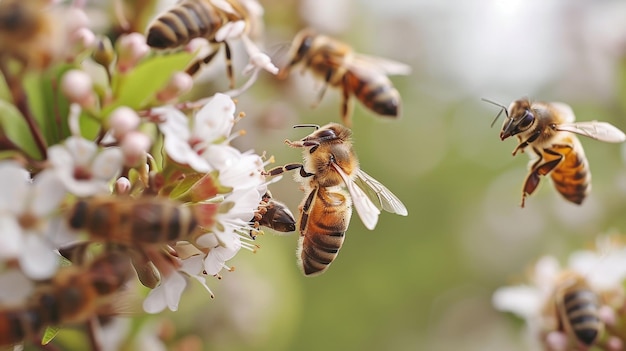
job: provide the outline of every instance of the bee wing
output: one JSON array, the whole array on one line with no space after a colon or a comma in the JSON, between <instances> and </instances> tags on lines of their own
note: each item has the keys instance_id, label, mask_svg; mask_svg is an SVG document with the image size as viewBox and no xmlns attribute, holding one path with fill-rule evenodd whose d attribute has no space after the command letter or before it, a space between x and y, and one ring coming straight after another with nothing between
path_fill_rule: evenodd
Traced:
<instances>
[{"instance_id":1,"label":"bee wing","mask_svg":"<svg viewBox=\"0 0 626 351\"><path fill-rule=\"evenodd\" d=\"M388 75L409 75L412 69L409 65L396 61L374 56L367 55L358 53L355 53L353 57L353 61L351 65L350 64L351 68L357 69L364 66L371 66L371 67L381 71Z\"/></svg>"},{"instance_id":2,"label":"bee wing","mask_svg":"<svg viewBox=\"0 0 626 351\"><path fill-rule=\"evenodd\" d=\"M366 228L373 230L377 223L380 211L361 188L356 185L352 179L336 164L331 163L343 179L352 199L352 202L359 216Z\"/></svg>"},{"instance_id":3,"label":"bee wing","mask_svg":"<svg viewBox=\"0 0 626 351\"><path fill-rule=\"evenodd\" d=\"M616 127L606 122L590 121L588 122L582 122L563 124L558 125L554 128L559 131L565 131L577 134L601 141L615 143L624 142L626 139L626 135Z\"/></svg>"},{"instance_id":4,"label":"bee wing","mask_svg":"<svg viewBox=\"0 0 626 351\"><path fill-rule=\"evenodd\" d=\"M408 211L403 203L391 191L378 181L363 171L359 169L354 180L357 186L363 190L371 201L378 205L377 207L391 213L393 213L404 216L408 216Z\"/></svg>"}]
</instances>

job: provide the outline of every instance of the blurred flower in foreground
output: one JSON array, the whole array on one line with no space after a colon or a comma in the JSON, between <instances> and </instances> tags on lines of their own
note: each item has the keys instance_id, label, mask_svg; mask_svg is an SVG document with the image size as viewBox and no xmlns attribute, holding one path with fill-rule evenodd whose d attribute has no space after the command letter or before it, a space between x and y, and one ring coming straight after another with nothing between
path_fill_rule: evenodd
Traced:
<instances>
[{"instance_id":1,"label":"blurred flower in foreground","mask_svg":"<svg viewBox=\"0 0 626 351\"><path fill-rule=\"evenodd\" d=\"M626 247L618 247L609 252L579 251L570 254L567 268L561 268L555 257L545 256L538 260L529 274L529 284L502 287L496 290L493 296L493 306L500 311L511 312L525 320L530 344L533 348L553 351L570 350L580 348L584 350L592 345L605 350L622 350L626 332L617 333L615 327L624 316L623 305L624 295L623 282L626 277ZM606 325L606 333L602 334Z\"/></svg>"}]
</instances>

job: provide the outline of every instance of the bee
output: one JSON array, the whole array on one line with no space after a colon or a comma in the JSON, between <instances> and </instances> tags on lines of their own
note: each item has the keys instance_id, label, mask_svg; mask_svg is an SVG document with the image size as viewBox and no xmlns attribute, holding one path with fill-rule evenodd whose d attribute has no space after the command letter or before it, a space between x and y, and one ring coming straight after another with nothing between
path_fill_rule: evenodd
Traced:
<instances>
[{"instance_id":1,"label":"bee","mask_svg":"<svg viewBox=\"0 0 626 351\"><path fill-rule=\"evenodd\" d=\"M0 5L0 59L2 63L9 58L16 60L22 65L22 70L27 68L36 69L45 69L54 61L60 58L65 49L62 36L62 25L59 25L57 16L47 8L49 1L39 0L22 1L18 0L1 0Z\"/></svg>"},{"instance_id":2,"label":"bee","mask_svg":"<svg viewBox=\"0 0 626 351\"><path fill-rule=\"evenodd\" d=\"M147 44L151 47L159 49L176 48L187 44L194 38L204 38L214 45L223 45L225 52L227 72L232 89L234 87L234 78L231 59L231 49L223 37L228 36L230 31L241 31L241 33L249 33L252 25L247 3L240 0L224 0L220 1L204 0L182 0L171 9L160 16L149 26L147 36ZM187 70L187 74L194 75L199 70L202 64L209 64L220 50L215 50L203 58L193 63Z\"/></svg>"},{"instance_id":3,"label":"bee","mask_svg":"<svg viewBox=\"0 0 626 351\"><path fill-rule=\"evenodd\" d=\"M539 184L541 176L545 176L549 174L557 191L567 200L576 204L581 204L588 194L591 188L591 175L587 159L581 144L576 134L605 142L618 143L626 140L626 135L610 123L594 121L582 122L575 122L575 116L570 106L557 102L531 102L526 98L513 101L508 108L504 106L488 100L484 100L501 108L492 125L504 110L506 117L500 133L500 139L504 140L512 136L517 136L519 143L512 152L514 157L518 151L524 152L528 147L532 156L536 156L530 163L530 169L523 186L521 207L524 207L526 197L534 192Z\"/></svg>"},{"instance_id":4,"label":"bee","mask_svg":"<svg viewBox=\"0 0 626 351\"><path fill-rule=\"evenodd\" d=\"M118 292L131 276L133 271L126 256L117 252L107 252L97 258L86 267L69 266L63 267L51 281L39 284L33 293L22 306L0 307L0 346L6 346L38 337L45 327L80 323L85 322L97 315L99 311L107 302L107 298Z\"/></svg>"},{"instance_id":5,"label":"bee","mask_svg":"<svg viewBox=\"0 0 626 351\"><path fill-rule=\"evenodd\" d=\"M351 130L339 124L332 123L321 127L314 125L298 125L294 127L314 127L316 131L299 141L284 141L291 147L303 148L304 164L294 163L272 169L266 173L272 177L286 171L299 170L295 177L302 185L305 195L299 209L300 213L298 227L300 234L298 253L300 267L307 276L323 273L335 259L342 245L351 217L353 205L366 228L373 230L376 226L381 209L404 216L408 214L406 207L389 189L360 169L358 160L351 139Z\"/></svg>"},{"instance_id":6,"label":"bee","mask_svg":"<svg viewBox=\"0 0 626 351\"><path fill-rule=\"evenodd\" d=\"M193 206L184 206L180 203L171 199L155 197L141 197L136 199L127 197L101 196L77 201L67 215L67 222L72 229L79 230L84 229L92 236L101 240L129 246L136 244L165 244L188 238L200 226L207 223L201 223L212 217L208 212L215 211L218 204L204 204Z\"/></svg>"},{"instance_id":7,"label":"bee","mask_svg":"<svg viewBox=\"0 0 626 351\"><path fill-rule=\"evenodd\" d=\"M295 220L293 215L287 206L273 198L269 190L262 196L261 202L258 209L255 213L253 220L252 218L253 228L258 229L261 225L279 232L290 232L295 231ZM256 236L255 231L251 231L250 236L254 239Z\"/></svg>"},{"instance_id":8,"label":"bee","mask_svg":"<svg viewBox=\"0 0 626 351\"><path fill-rule=\"evenodd\" d=\"M313 75L324 81L324 85L320 91L314 106L320 102L324 95L328 85L340 88L342 92L341 117L344 125L351 127L352 105L349 100L352 94L368 108L379 115L387 117L398 117L400 113L401 98L399 93L386 75L408 75L412 69L405 64L381 58L357 53L347 44L332 38L318 34L309 29L304 29L295 36L289 52L290 61L278 74L279 78L285 79L293 67L301 63L311 71Z\"/></svg>"},{"instance_id":9,"label":"bee","mask_svg":"<svg viewBox=\"0 0 626 351\"><path fill-rule=\"evenodd\" d=\"M599 316L599 300L598 296L591 288L584 277L572 271L567 271L560 276L554 293L559 329L565 332L587 348L595 344L604 330L604 325Z\"/></svg>"}]
</instances>

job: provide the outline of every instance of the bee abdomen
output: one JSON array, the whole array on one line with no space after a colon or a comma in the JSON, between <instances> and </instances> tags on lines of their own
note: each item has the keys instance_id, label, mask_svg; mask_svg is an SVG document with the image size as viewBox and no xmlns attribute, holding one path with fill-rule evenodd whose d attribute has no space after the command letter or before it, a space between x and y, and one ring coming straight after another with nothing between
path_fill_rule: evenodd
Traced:
<instances>
[{"instance_id":1,"label":"bee abdomen","mask_svg":"<svg viewBox=\"0 0 626 351\"><path fill-rule=\"evenodd\" d=\"M560 165L551 172L551 177L557 191L563 195L567 200L580 205L586 197L590 190L591 176L585 156L571 150L564 158Z\"/></svg>"},{"instance_id":2,"label":"bee abdomen","mask_svg":"<svg viewBox=\"0 0 626 351\"><path fill-rule=\"evenodd\" d=\"M569 321L575 335L579 340L587 345L592 345L597 339L602 328L602 323L598 315L598 303L596 295L592 291L584 289L570 292L565 294L564 299L565 314Z\"/></svg>"},{"instance_id":3,"label":"bee abdomen","mask_svg":"<svg viewBox=\"0 0 626 351\"><path fill-rule=\"evenodd\" d=\"M185 0L176 7L162 15L150 26L147 38L147 44L152 47L157 48L174 48L185 44L195 38L202 37L209 39L214 33L223 23L222 19L219 14L211 4L207 1L203 1Z\"/></svg>"},{"instance_id":4,"label":"bee abdomen","mask_svg":"<svg viewBox=\"0 0 626 351\"><path fill-rule=\"evenodd\" d=\"M350 86L356 97L367 107L378 114L391 117L397 117L399 113L400 103L400 95L386 76L382 75L377 78L374 77L370 80L362 78L352 73L348 72L345 77L349 81L348 86Z\"/></svg>"},{"instance_id":5,"label":"bee abdomen","mask_svg":"<svg viewBox=\"0 0 626 351\"><path fill-rule=\"evenodd\" d=\"M300 250L301 248L300 257L302 261L302 265L305 275L320 273L327 269L336 257L344 241L345 236L345 232L332 232L330 233L305 236L301 237Z\"/></svg>"}]
</instances>

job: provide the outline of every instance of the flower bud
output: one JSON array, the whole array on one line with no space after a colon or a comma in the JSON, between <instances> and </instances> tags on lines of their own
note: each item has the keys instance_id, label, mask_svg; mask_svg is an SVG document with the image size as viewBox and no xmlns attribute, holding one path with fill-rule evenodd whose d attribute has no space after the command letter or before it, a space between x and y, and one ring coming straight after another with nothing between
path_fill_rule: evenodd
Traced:
<instances>
[{"instance_id":1,"label":"flower bud","mask_svg":"<svg viewBox=\"0 0 626 351\"><path fill-rule=\"evenodd\" d=\"M123 140L125 135L130 132L136 130L140 123L140 118L134 110L130 108L125 106L121 106L112 111L109 117L109 124L113 137L119 141Z\"/></svg>"},{"instance_id":2,"label":"flower bud","mask_svg":"<svg viewBox=\"0 0 626 351\"><path fill-rule=\"evenodd\" d=\"M61 79L61 91L71 102L79 104L82 108L90 108L95 105L96 97L94 92L91 78L88 74L80 70L74 69L66 72Z\"/></svg>"},{"instance_id":3,"label":"flower bud","mask_svg":"<svg viewBox=\"0 0 626 351\"><path fill-rule=\"evenodd\" d=\"M112 43L108 37L103 36L96 39L96 44L94 51L92 55L93 60L104 67L108 70L115 57L115 54Z\"/></svg>"},{"instance_id":4,"label":"flower bud","mask_svg":"<svg viewBox=\"0 0 626 351\"><path fill-rule=\"evenodd\" d=\"M159 102L167 102L174 99L183 94L191 90L193 86L193 78L186 73L182 72L175 72L172 76L164 88L158 92L156 96Z\"/></svg>"},{"instance_id":5,"label":"flower bud","mask_svg":"<svg viewBox=\"0 0 626 351\"><path fill-rule=\"evenodd\" d=\"M121 195L126 195L130 192L131 188L131 183L129 179L125 177L121 177L116 180L115 185L115 193Z\"/></svg>"},{"instance_id":6,"label":"flower bud","mask_svg":"<svg viewBox=\"0 0 626 351\"><path fill-rule=\"evenodd\" d=\"M146 162L146 153L149 149L151 145L151 141L148 136L140 132L133 131L125 135L125 136L121 142L120 146L124 156L124 165L130 167L134 167Z\"/></svg>"},{"instance_id":7,"label":"flower bud","mask_svg":"<svg viewBox=\"0 0 626 351\"><path fill-rule=\"evenodd\" d=\"M119 71L123 73L128 71L134 67L149 51L150 47L147 45L145 36L139 33L134 32L120 37L116 43L118 56L117 67Z\"/></svg>"}]
</instances>

